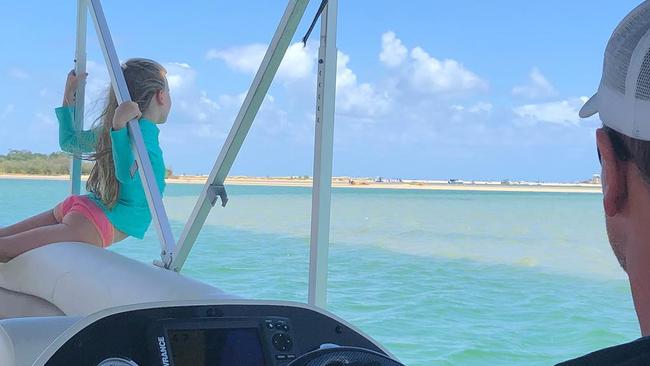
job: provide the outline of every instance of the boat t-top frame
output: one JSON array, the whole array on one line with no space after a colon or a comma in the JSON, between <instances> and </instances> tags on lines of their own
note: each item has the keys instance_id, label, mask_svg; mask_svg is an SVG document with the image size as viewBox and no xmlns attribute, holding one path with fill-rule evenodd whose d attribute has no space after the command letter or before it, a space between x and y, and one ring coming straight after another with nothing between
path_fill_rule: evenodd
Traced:
<instances>
[{"instance_id":1,"label":"boat t-top frame","mask_svg":"<svg viewBox=\"0 0 650 366\"><path fill-rule=\"evenodd\" d=\"M228 203L225 181L275 76L307 7L309 0L289 0L284 13L218 157L179 240L175 242L142 136L136 120L129 121L127 125L135 160L132 171L138 171L159 239L161 248L160 260L154 260L157 265L177 272L181 270L211 209L220 200L223 207ZM322 13L318 59L317 94L311 224L309 285L308 304L326 308L332 169L337 56L336 37L338 0L322 0L316 18ZM131 100L103 10L100 0L77 0L77 38L75 58L75 71L78 76L86 73L86 54L87 10L90 11L108 69L112 85L119 103ZM80 82L76 93L75 128L79 131L83 129L85 84ZM79 195L81 183L81 156L75 155L72 160L71 171L71 192Z\"/></svg>"}]
</instances>

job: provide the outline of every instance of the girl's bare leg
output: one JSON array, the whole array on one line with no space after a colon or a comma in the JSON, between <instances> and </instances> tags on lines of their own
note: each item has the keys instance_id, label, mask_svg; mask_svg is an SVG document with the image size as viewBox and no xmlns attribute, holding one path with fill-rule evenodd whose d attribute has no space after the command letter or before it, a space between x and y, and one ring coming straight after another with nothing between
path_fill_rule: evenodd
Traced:
<instances>
[{"instance_id":1,"label":"girl's bare leg","mask_svg":"<svg viewBox=\"0 0 650 366\"><path fill-rule=\"evenodd\" d=\"M32 229L8 236L0 237L0 261L5 262L29 250L53 243L58 242L83 242L102 247L102 241L100 235L93 224L80 214L72 212L63 217L61 223L50 225L37 227Z\"/></svg>"},{"instance_id":2,"label":"girl's bare leg","mask_svg":"<svg viewBox=\"0 0 650 366\"><path fill-rule=\"evenodd\" d=\"M0 237L10 236L36 228L44 226L54 225L60 223L57 219L54 214L54 210L49 210L44 212L12 225L0 229Z\"/></svg>"}]
</instances>

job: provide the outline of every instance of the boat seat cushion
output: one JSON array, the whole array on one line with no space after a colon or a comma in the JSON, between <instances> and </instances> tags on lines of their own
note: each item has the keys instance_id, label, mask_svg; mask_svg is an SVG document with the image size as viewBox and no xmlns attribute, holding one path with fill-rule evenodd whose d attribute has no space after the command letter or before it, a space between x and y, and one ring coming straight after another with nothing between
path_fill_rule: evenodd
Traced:
<instances>
[{"instance_id":1,"label":"boat seat cushion","mask_svg":"<svg viewBox=\"0 0 650 366\"><path fill-rule=\"evenodd\" d=\"M48 245L26 252L6 263L0 264L0 287L5 289L38 297L52 304L68 315L84 316L108 308L139 303L159 301L220 299L236 298L215 287L189 278L175 272L139 262L108 250L82 243L57 243Z\"/></svg>"},{"instance_id":2,"label":"boat seat cushion","mask_svg":"<svg viewBox=\"0 0 650 366\"><path fill-rule=\"evenodd\" d=\"M67 329L80 320L82 318L74 317L54 316L56 317L30 317L0 320L0 365L5 366L20 366L33 365L43 351L59 336Z\"/></svg>"},{"instance_id":3,"label":"boat seat cushion","mask_svg":"<svg viewBox=\"0 0 650 366\"><path fill-rule=\"evenodd\" d=\"M60 309L59 309L50 303L38 297L22 293L11 291L0 287L0 319L16 318L21 317L38 317L63 315Z\"/></svg>"}]
</instances>

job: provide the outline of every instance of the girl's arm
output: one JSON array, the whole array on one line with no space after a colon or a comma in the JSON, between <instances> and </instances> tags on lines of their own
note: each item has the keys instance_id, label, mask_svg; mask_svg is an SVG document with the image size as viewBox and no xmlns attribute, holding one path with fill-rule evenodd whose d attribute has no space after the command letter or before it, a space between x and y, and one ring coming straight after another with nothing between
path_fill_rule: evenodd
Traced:
<instances>
[{"instance_id":1,"label":"girl's arm","mask_svg":"<svg viewBox=\"0 0 650 366\"><path fill-rule=\"evenodd\" d=\"M78 78L74 69L68 73L65 87L64 92L64 96L62 104L63 107L70 106L74 106L76 98L76 93L79 80L84 81L88 74L86 74Z\"/></svg>"},{"instance_id":2,"label":"girl's arm","mask_svg":"<svg viewBox=\"0 0 650 366\"><path fill-rule=\"evenodd\" d=\"M97 144L98 136L98 129L95 129L87 131L75 131L74 126L74 107L64 107L55 108L55 112L59 123L59 144L61 149L66 152L73 153L93 153Z\"/></svg>"},{"instance_id":3,"label":"girl's arm","mask_svg":"<svg viewBox=\"0 0 650 366\"><path fill-rule=\"evenodd\" d=\"M134 182L136 176L134 164L135 160L131 149L129 135L126 126L127 122L133 119L137 119L141 117L141 113L137 104L133 102L124 102L118 106L115 112L113 120L113 128L111 132L112 151L116 176L119 182L123 184L128 184Z\"/></svg>"},{"instance_id":4,"label":"girl's arm","mask_svg":"<svg viewBox=\"0 0 650 366\"><path fill-rule=\"evenodd\" d=\"M59 144L62 150L71 153L89 153L94 152L97 142L99 134L99 129L95 129L87 131L76 131L74 127L74 119L75 111L74 106L76 89L79 79L84 80L87 74L78 79L73 69L68 75L66 83L62 106L55 110L59 125Z\"/></svg>"},{"instance_id":5,"label":"girl's arm","mask_svg":"<svg viewBox=\"0 0 650 366\"><path fill-rule=\"evenodd\" d=\"M127 122L133 119L139 119L141 115L136 103L128 102L120 105L116 111L111 136L113 147L112 151L115 168L116 176L119 182L124 185L122 188L127 189L142 189L139 177L134 166L134 157L131 147L128 130L125 126ZM140 121L139 126L143 134L145 144L157 184L161 194L165 189L165 177L166 171L162 151L159 146L157 133L158 129L149 122ZM137 187L129 184L137 181Z\"/></svg>"}]
</instances>

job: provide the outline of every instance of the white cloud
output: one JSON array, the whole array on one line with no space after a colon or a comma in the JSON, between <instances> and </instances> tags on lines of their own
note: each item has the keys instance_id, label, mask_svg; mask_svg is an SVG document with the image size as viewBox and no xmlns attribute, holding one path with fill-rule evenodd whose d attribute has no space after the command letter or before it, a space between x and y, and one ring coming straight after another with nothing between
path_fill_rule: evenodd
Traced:
<instances>
[{"instance_id":1,"label":"white cloud","mask_svg":"<svg viewBox=\"0 0 650 366\"><path fill-rule=\"evenodd\" d=\"M523 97L531 99L553 97L558 95L557 91L554 87L540 71L536 66L531 71L529 75L529 81L528 85L516 86L512 89L512 95L516 97Z\"/></svg>"},{"instance_id":2,"label":"white cloud","mask_svg":"<svg viewBox=\"0 0 650 366\"><path fill-rule=\"evenodd\" d=\"M218 103L208 97L207 92L203 91L202 90L201 95L201 96L199 100L199 103L203 104L215 110L219 110L221 108Z\"/></svg>"},{"instance_id":3,"label":"white cloud","mask_svg":"<svg viewBox=\"0 0 650 366\"><path fill-rule=\"evenodd\" d=\"M252 44L248 45L228 48L222 50L212 49L207 52L206 58L210 60L222 60L231 68L241 72L250 73L255 73L262 61L268 45L262 44Z\"/></svg>"},{"instance_id":4,"label":"white cloud","mask_svg":"<svg viewBox=\"0 0 650 366\"><path fill-rule=\"evenodd\" d=\"M187 63L171 62L163 65L167 71L167 75L166 75L171 93L181 93L187 89L191 88L194 84L196 80L196 71Z\"/></svg>"},{"instance_id":5,"label":"white cloud","mask_svg":"<svg viewBox=\"0 0 650 366\"><path fill-rule=\"evenodd\" d=\"M455 104L450 106L450 110L457 112L461 112L466 111L470 113L476 113L474 114L483 113L488 113L492 112L494 106L491 103L482 101L468 107L463 105Z\"/></svg>"},{"instance_id":6,"label":"white cloud","mask_svg":"<svg viewBox=\"0 0 650 366\"><path fill-rule=\"evenodd\" d=\"M216 100L217 101L207 98L206 93L202 92L200 97L194 106L194 117L196 123L193 124L189 132L194 136L205 138L214 138L221 139L226 137L231 126L246 96L245 92L231 95L225 94L220 95ZM279 106L275 104L275 98L271 95L267 95L264 100L257 115L255 123L258 127L271 135L275 135L283 133L281 128L286 124L286 117L287 113Z\"/></svg>"},{"instance_id":7,"label":"white cloud","mask_svg":"<svg viewBox=\"0 0 650 366\"><path fill-rule=\"evenodd\" d=\"M371 82L361 80L355 69L354 57L340 51L337 55L337 125L341 134L338 139L347 140L371 136L384 141L392 136L404 140L403 134L409 134L408 140L428 141L434 136L447 133L446 122L453 119L464 125L466 131L483 131L498 111L490 102L457 103L457 110L449 109L449 99L458 98L465 99L468 95L489 90L488 82L455 60L438 60L419 47L409 49L391 31L382 34L382 51L378 56L380 62L387 67L385 76ZM313 109L317 60L317 48L309 46L305 48L299 43L290 46L285 59L280 67L277 79L286 82L280 85L282 101L278 103L265 101L256 122L262 129L277 132L279 127L286 126L283 136L287 136L300 129L302 135L314 133L304 129L313 123ZM266 50L264 45L248 45L208 51L207 58L221 61L232 70L252 74L256 72ZM215 101L220 108L219 116L234 116L246 94L219 96ZM206 127L196 133L205 136L215 133L212 128ZM386 133L395 129L396 122L400 125L399 133Z\"/></svg>"},{"instance_id":8,"label":"white cloud","mask_svg":"<svg viewBox=\"0 0 650 366\"><path fill-rule=\"evenodd\" d=\"M517 107L513 109L513 113L526 122L542 122L563 125L578 125L581 120L578 115L578 111L589 98L583 96L579 98L570 98L565 100L538 104L530 104Z\"/></svg>"},{"instance_id":9,"label":"white cloud","mask_svg":"<svg viewBox=\"0 0 650 366\"><path fill-rule=\"evenodd\" d=\"M446 148L498 146L538 146L550 140L542 138L535 139L540 128L551 129L577 125L584 128L565 128L576 136L587 128L578 122L577 112L584 100L576 98L541 104L526 104L514 108L509 104L490 102L496 95L480 94L489 91L489 82L457 60L436 58L421 47L407 47L393 32L386 32L381 36L382 50L377 56L384 73L375 79L364 79L354 56L340 51L337 55L337 98L336 102L337 146L355 146L371 139L378 144L440 145ZM256 120L253 135L271 141L275 135L281 144L300 144L312 140L314 111L313 109L317 60L316 48L292 44L280 68L273 91L282 99L269 98L264 102ZM224 138L246 94L242 93L215 97L201 101L201 94L197 94L191 107L202 110L193 117L198 122L187 131L193 136L204 138ZM223 61L228 68L251 75L256 72L265 51L265 46L249 45L208 52L208 58ZM530 73L530 86L536 86L534 93L548 95L555 90L538 69Z\"/></svg>"},{"instance_id":10,"label":"white cloud","mask_svg":"<svg viewBox=\"0 0 650 366\"><path fill-rule=\"evenodd\" d=\"M233 47L222 50L213 49L208 51L206 55L207 59L212 60L222 60L229 67L237 71L252 74L256 73L264 57L268 46L264 44L253 44L249 45ZM288 47L287 51L278 70L277 75L278 79L285 81L292 81L304 79L314 75L315 58L317 54L315 49L309 44L305 47L300 43L294 43Z\"/></svg>"},{"instance_id":11,"label":"white cloud","mask_svg":"<svg viewBox=\"0 0 650 366\"><path fill-rule=\"evenodd\" d=\"M202 122L215 122L213 121L208 121L210 117L214 118L216 112L220 110L221 106L214 100L210 99L206 91L201 91L198 100L192 108L197 121Z\"/></svg>"},{"instance_id":12,"label":"white cloud","mask_svg":"<svg viewBox=\"0 0 650 366\"><path fill-rule=\"evenodd\" d=\"M88 74L86 86L86 101L94 101L106 98L110 82L110 78L108 74L107 68L103 62L99 63L89 59L86 64L86 69Z\"/></svg>"},{"instance_id":13,"label":"white cloud","mask_svg":"<svg viewBox=\"0 0 650 366\"><path fill-rule=\"evenodd\" d=\"M218 99L218 103L226 108L239 108L245 99L247 92L243 92L235 95L230 95L224 94L219 96Z\"/></svg>"},{"instance_id":14,"label":"white cloud","mask_svg":"<svg viewBox=\"0 0 650 366\"><path fill-rule=\"evenodd\" d=\"M487 102L479 102L469 108L468 109L469 112L474 113L489 113L493 110L493 106L491 103Z\"/></svg>"},{"instance_id":15,"label":"white cloud","mask_svg":"<svg viewBox=\"0 0 650 366\"><path fill-rule=\"evenodd\" d=\"M191 118L190 123L214 123L217 113L221 108L218 102L212 99L205 90L201 90L197 84L197 70L187 63L179 62L171 62L163 64L167 71L167 78L174 107L175 106L174 110L178 110L182 113Z\"/></svg>"},{"instance_id":16,"label":"white cloud","mask_svg":"<svg viewBox=\"0 0 650 366\"><path fill-rule=\"evenodd\" d=\"M423 99L460 96L488 89L488 83L484 80L455 60L439 60L431 56L418 46L409 51L393 31L382 34L382 50L379 56L381 62L392 69L396 69L397 81L388 80L383 83L362 82L350 66L350 56L339 51L337 55L337 96L336 105L337 113L360 120L372 120L391 113L395 105L395 97L401 97L411 104L421 103L428 104ZM304 94L312 85L316 72L317 49L309 45L305 48L299 42L290 46L278 72L277 78L282 81L303 81L304 88L296 91L289 87L289 93L302 93L306 96L313 97L312 93ZM266 45L252 44L219 50L209 50L206 58L220 60L233 70L251 74L257 71L266 50ZM492 107L488 102L467 107L470 113L490 112ZM304 101L304 96L297 97Z\"/></svg>"},{"instance_id":17,"label":"white cloud","mask_svg":"<svg viewBox=\"0 0 650 366\"><path fill-rule=\"evenodd\" d=\"M488 83L484 80L455 60L439 60L431 56L418 46L409 51L397 37L394 32L387 32L382 35L382 50L379 56L380 62L395 70L399 80L376 83L362 82L352 68L350 56L340 51L337 55L337 94L336 107L337 113L359 120L371 121L391 113L395 106L395 98L403 97L409 104L428 103L425 99L463 95L488 90ZM287 88L288 92L307 106L314 102L310 100L306 102L305 97L313 98L313 93L304 93L312 88L316 73L317 49L309 43L307 48L296 42L289 47L279 69L277 77L280 81L291 82L301 81L302 88ZM221 60L230 68L236 71L251 74L256 72L266 51L266 44L251 44L218 50L214 49L207 51L206 58L214 60ZM492 106L488 102L467 107L470 113L490 113Z\"/></svg>"},{"instance_id":18,"label":"white cloud","mask_svg":"<svg viewBox=\"0 0 650 366\"><path fill-rule=\"evenodd\" d=\"M288 49L278 71L278 76L280 79L292 81L308 78L315 76L315 67L317 55L317 51L309 42L305 48L302 43L293 43Z\"/></svg>"},{"instance_id":19,"label":"white cloud","mask_svg":"<svg viewBox=\"0 0 650 366\"><path fill-rule=\"evenodd\" d=\"M489 83L454 59L438 59L432 56L420 47L415 47L409 50L397 36L394 32L387 32L382 35L382 49L378 59L385 65L397 71L393 73L397 76L396 83L398 93L407 94L412 98L412 93L450 97L455 97L489 90Z\"/></svg>"},{"instance_id":20,"label":"white cloud","mask_svg":"<svg viewBox=\"0 0 650 366\"><path fill-rule=\"evenodd\" d=\"M382 35L382 50L379 56L380 61L386 65L390 67L394 67L400 65L406 58L408 54L408 50L403 44L401 40L397 38L395 33L391 31L392 32L387 32Z\"/></svg>"},{"instance_id":21,"label":"white cloud","mask_svg":"<svg viewBox=\"0 0 650 366\"><path fill-rule=\"evenodd\" d=\"M30 74L24 70L19 68L13 67L8 70L8 75L11 77L15 79L23 80L28 79L30 78Z\"/></svg>"},{"instance_id":22,"label":"white cloud","mask_svg":"<svg viewBox=\"0 0 650 366\"><path fill-rule=\"evenodd\" d=\"M207 138L218 140L225 138L246 96L246 92L231 94L223 94L213 97L205 90L201 89L198 84L200 76L196 69L186 63L165 63L165 67L168 71L167 75L171 90L173 105L170 121L176 121L170 128L174 131L174 135L177 140L189 144L197 138ZM278 123L284 119L283 115L287 114L278 106L274 105L275 98L268 94L261 106L256 123L264 125L264 121L274 123L268 128L278 134Z\"/></svg>"},{"instance_id":23,"label":"white cloud","mask_svg":"<svg viewBox=\"0 0 650 366\"><path fill-rule=\"evenodd\" d=\"M227 135L228 131L216 126L212 124L199 124L195 126L190 130L191 134L197 137L204 138L209 138L224 139Z\"/></svg>"},{"instance_id":24,"label":"white cloud","mask_svg":"<svg viewBox=\"0 0 650 366\"><path fill-rule=\"evenodd\" d=\"M435 94L451 94L468 93L480 91L486 91L488 88L488 82L484 80L466 68L456 60L449 59L439 60L429 55L426 51L419 47L415 47L410 51L409 79L410 85L414 90L422 93Z\"/></svg>"},{"instance_id":25,"label":"white cloud","mask_svg":"<svg viewBox=\"0 0 650 366\"><path fill-rule=\"evenodd\" d=\"M337 55L337 111L358 117L365 118L384 113L389 107L388 98L376 92L374 87L368 83L359 83L356 75L348 65L350 60L349 56L339 51ZM301 42L290 45L278 71L277 78L282 81L287 82L303 81L311 83L316 76L316 66L317 54L316 49L309 44L304 48ZM218 59L223 61L231 68L237 71L249 73L256 72L266 51L266 45L253 44L245 46L233 47L223 50L210 50L207 54L208 59Z\"/></svg>"},{"instance_id":26,"label":"white cloud","mask_svg":"<svg viewBox=\"0 0 650 366\"><path fill-rule=\"evenodd\" d=\"M13 104L8 104L0 113L0 120L4 120L14 111L15 107Z\"/></svg>"},{"instance_id":27,"label":"white cloud","mask_svg":"<svg viewBox=\"0 0 650 366\"><path fill-rule=\"evenodd\" d=\"M372 117L386 113L390 107L390 102L387 96L377 93L372 85L368 83L358 83L357 76L348 66L350 60L349 56L339 50L337 58L337 93L336 108L338 112L348 113L360 117Z\"/></svg>"}]
</instances>

